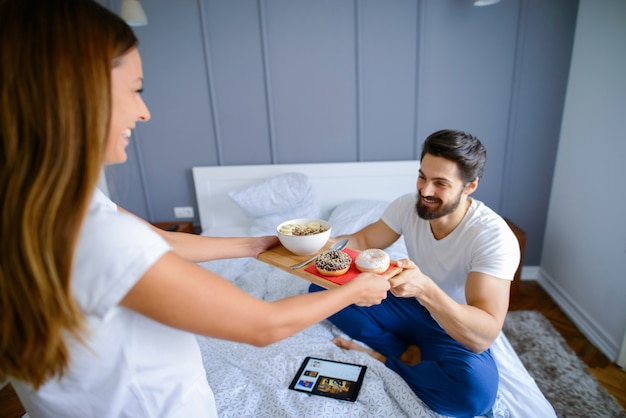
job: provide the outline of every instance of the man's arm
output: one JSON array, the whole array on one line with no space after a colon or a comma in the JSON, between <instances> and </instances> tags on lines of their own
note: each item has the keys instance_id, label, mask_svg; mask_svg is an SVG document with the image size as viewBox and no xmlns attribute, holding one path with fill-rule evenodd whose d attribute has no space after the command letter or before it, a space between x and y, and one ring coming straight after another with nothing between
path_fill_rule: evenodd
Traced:
<instances>
[{"instance_id":1,"label":"man's arm","mask_svg":"<svg viewBox=\"0 0 626 418\"><path fill-rule=\"evenodd\" d=\"M382 220L378 220L355 233L344 237L349 238L349 247L358 250L363 250L373 248L385 249L392 244L401 236L394 231L384 222Z\"/></svg>"},{"instance_id":2,"label":"man's arm","mask_svg":"<svg viewBox=\"0 0 626 418\"><path fill-rule=\"evenodd\" d=\"M479 353L489 348L500 332L508 309L510 281L485 274L476 272L470 272L465 289L467 304L460 304L447 295L431 278L422 273L420 269L410 260L399 260L397 264L405 269L401 274L390 280L392 294L399 297L415 297L424 305L439 324L450 336L473 351Z\"/></svg>"}]
</instances>

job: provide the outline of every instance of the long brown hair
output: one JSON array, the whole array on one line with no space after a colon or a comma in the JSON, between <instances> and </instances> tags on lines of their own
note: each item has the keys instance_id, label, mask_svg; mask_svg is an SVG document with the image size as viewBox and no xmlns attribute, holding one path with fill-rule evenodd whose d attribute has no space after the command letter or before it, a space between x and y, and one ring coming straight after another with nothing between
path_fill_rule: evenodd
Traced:
<instances>
[{"instance_id":1,"label":"long brown hair","mask_svg":"<svg viewBox=\"0 0 626 418\"><path fill-rule=\"evenodd\" d=\"M0 236L0 380L7 375L29 382L37 388L51 377L63 374L68 364L69 355L66 337L71 335L80 340L84 329L84 318L72 295L70 282L74 252L81 226L100 174L109 128L111 109L111 72L115 60L138 43L131 29L120 18L92 0L0 0L0 202L1 206Z\"/></svg>"}]
</instances>

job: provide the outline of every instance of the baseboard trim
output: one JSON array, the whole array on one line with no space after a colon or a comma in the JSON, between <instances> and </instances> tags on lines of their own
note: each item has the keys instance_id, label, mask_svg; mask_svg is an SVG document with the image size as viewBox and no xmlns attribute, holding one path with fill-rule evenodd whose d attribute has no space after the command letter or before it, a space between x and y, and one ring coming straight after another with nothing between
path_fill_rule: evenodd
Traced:
<instances>
[{"instance_id":1,"label":"baseboard trim","mask_svg":"<svg viewBox=\"0 0 626 418\"><path fill-rule=\"evenodd\" d=\"M616 362L618 358L618 353L619 347L587 313L580 309L577 303L571 299L567 293L560 287L552 277L543 270L539 268L537 280L542 287L566 315L594 346L604 354L611 362Z\"/></svg>"},{"instance_id":2,"label":"baseboard trim","mask_svg":"<svg viewBox=\"0 0 626 418\"><path fill-rule=\"evenodd\" d=\"M626 334L625 334L620 351L620 353L618 357L617 363L622 369L626 370Z\"/></svg>"}]
</instances>

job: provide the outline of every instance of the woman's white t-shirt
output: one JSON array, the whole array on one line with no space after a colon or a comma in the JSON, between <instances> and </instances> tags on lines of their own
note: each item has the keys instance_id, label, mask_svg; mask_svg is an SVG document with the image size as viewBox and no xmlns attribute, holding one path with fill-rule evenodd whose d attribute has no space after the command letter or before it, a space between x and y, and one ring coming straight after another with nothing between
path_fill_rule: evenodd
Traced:
<instances>
[{"instance_id":1,"label":"woman's white t-shirt","mask_svg":"<svg viewBox=\"0 0 626 418\"><path fill-rule=\"evenodd\" d=\"M457 302L466 304L465 285L469 271L479 272L503 279L512 281L520 259L520 251L518 242L512 231L501 217L483 203L475 199L471 199L471 204L462 221L449 235L439 240L434 237L428 221L420 218L415 209L417 201L416 193L404 195L392 202L380 218L393 230L404 237L408 254L411 260L444 291Z\"/></svg>"},{"instance_id":2,"label":"woman's white t-shirt","mask_svg":"<svg viewBox=\"0 0 626 418\"><path fill-rule=\"evenodd\" d=\"M70 352L70 366L61 379L52 378L36 391L28 383L10 379L30 417L217 417L214 397L206 379L200 352L195 338L192 334L169 327L119 305L120 301L154 263L171 249L163 239L142 222L117 210L117 206L98 190L95 194L83 225L74 260L74 268L71 285L73 293L84 313L88 327L84 344L68 337Z\"/></svg>"}]
</instances>

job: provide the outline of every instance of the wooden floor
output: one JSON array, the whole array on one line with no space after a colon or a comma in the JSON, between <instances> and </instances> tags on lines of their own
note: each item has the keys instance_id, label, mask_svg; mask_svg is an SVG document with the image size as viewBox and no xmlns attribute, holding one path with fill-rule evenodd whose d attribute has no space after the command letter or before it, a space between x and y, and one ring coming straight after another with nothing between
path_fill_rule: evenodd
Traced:
<instances>
[{"instance_id":1,"label":"wooden floor","mask_svg":"<svg viewBox=\"0 0 626 418\"><path fill-rule=\"evenodd\" d=\"M619 404L626 410L626 372L610 360L591 344L554 302L536 281L521 281L517 295L510 303L510 310L533 310L540 311L546 317L565 339L570 347L587 366L590 372L611 395L616 398Z\"/></svg>"},{"instance_id":2,"label":"wooden floor","mask_svg":"<svg viewBox=\"0 0 626 418\"><path fill-rule=\"evenodd\" d=\"M605 388L614 396L624 409L626 409L626 372L610 361L592 345L586 339L563 313L536 281L521 281L516 297L511 301L510 310L534 310L542 312L567 341L570 346L585 363L590 371ZM25 412L10 385L0 390L0 417L7 418L21 418Z\"/></svg>"}]
</instances>

